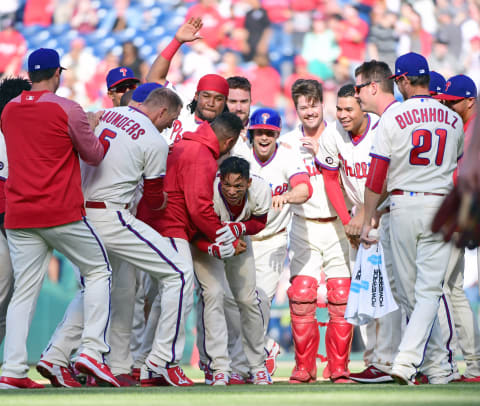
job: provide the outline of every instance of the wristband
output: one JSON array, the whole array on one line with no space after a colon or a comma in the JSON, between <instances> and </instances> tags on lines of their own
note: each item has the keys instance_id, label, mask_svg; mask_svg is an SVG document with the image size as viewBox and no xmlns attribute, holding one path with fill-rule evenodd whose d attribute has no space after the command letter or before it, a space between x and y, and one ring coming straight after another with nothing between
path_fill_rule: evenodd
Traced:
<instances>
[{"instance_id":1,"label":"wristband","mask_svg":"<svg viewBox=\"0 0 480 406\"><path fill-rule=\"evenodd\" d=\"M165 58L166 60L171 61L171 60L182 44L175 38L172 39L172 40L167 46L161 53L161 56Z\"/></svg>"}]
</instances>

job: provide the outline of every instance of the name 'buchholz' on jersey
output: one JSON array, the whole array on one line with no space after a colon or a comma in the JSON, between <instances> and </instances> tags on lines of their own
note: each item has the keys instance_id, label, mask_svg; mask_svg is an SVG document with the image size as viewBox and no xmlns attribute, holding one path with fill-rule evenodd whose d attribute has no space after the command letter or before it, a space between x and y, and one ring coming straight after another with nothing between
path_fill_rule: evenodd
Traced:
<instances>
[{"instance_id":1,"label":"name 'buchholz' on jersey","mask_svg":"<svg viewBox=\"0 0 480 406\"><path fill-rule=\"evenodd\" d=\"M134 120L127 116L125 116L114 111L105 111L100 120L101 121L108 123L124 131L131 136L132 139L138 139L139 136L145 134L145 130Z\"/></svg>"},{"instance_id":2,"label":"name 'buchholz' on jersey","mask_svg":"<svg viewBox=\"0 0 480 406\"><path fill-rule=\"evenodd\" d=\"M440 123L444 123L450 126L455 129L458 118L451 114L444 108L439 108L432 107L428 108L424 108L408 110L402 113L395 116L395 119L401 129L404 129L407 125L411 125L415 123L434 122Z\"/></svg>"}]
</instances>

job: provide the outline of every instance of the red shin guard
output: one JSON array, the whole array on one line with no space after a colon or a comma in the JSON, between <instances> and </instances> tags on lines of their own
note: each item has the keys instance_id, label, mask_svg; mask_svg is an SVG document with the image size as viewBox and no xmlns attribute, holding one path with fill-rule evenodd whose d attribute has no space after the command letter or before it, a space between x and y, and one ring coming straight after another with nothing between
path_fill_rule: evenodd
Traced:
<instances>
[{"instance_id":1,"label":"red shin guard","mask_svg":"<svg viewBox=\"0 0 480 406\"><path fill-rule=\"evenodd\" d=\"M334 381L340 378L348 378L350 373L348 369L349 358L353 336L353 326L344 319L344 315L349 293L350 283L350 278L333 278L327 280L327 289L328 309L330 320L327 327L325 341L329 374L330 379Z\"/></svg>"},{"instance_id":2,"label":"red shin guard","mask_svg":"<svg viewBox=\"0 0 480 406\"><path fill-rule=\"evenodd\" d=\"M317 286L318 284L315 278L304 276L295 276L287 292L289 299L293 340L294 341L296 365L292 372L290 379L290 383L314 382L316 379L317 368L316 367L316 359L319 343L319 332L316 319Z\"/></svg>"}]
</instances>

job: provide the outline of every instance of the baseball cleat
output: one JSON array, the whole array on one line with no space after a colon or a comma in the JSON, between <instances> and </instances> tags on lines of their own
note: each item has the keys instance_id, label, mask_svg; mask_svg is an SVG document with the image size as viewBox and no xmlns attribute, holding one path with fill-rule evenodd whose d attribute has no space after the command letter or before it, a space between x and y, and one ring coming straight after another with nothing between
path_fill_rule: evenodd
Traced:
<instances>
[{"instance_id":1,"label":"baseball cleat","mask_svg":"<svg viewBox=\"0 0 480 406\"><path fill-rule=\"evenodd\" d=\"M163 386L169 386L168 382L165 379L162 375L156 373L149 368L144 364L140 370L139 382L140 380L140 386L144 387Z\"/></svg>"},{"instance_id":2,"label":"baseball cleat","mask_svg":"<svg viewBox=\"0 0 480 406\"><path fill-rule=\"evenodd\" d=\"M234 373L231 374L229 384L231 385L235 385L246 384L246 382L244 378L239 374L234 372Z\"/></svg>"},{"instance_id":3,"label":"baseball cleat","mask_svg":"<svg viewBox=\"0 0 480 406\"><path fill-rule=\"evenodd\" d=\"M213 371L208 367L209 366L201 361L199 363L199 368L204 372L205 380L205 384L207 385L211 385L213 382Z\"/></svg>"},{"instance_id":4,"label":"baseball cleat","mask_svg":"<svg viewBox=\"0 0 480 406\"><path fill-rule=\"evenodd\" d=\"M299 367L295 366L289 379L289 383L293 384L304 383L312 383L316 381L316 376L312 376L309 372L302 368L297 368Z\"/></svg>"},{"instance_id":5,"label":"baseball cleat","mask_svg":"<svg viewBox=\"0 0 480 406\"><path fill-rule=\"evenodd\" d=\"M122 387L138 386L138 381L131 375L126 373L123 374L115 375L115 377Z\"/></svg>"},{"instance_id":6,"label":"baseball cleat","mask_svg":"<svg viewBox=\"0 0 480 406\"><path fill-rule=\"evenodd\" d=\"M466 378L463 374L460 379L461 382L480 382L480 376Z\"/></svg>"},{"instance_id":7,"label":"baseball cleat","mask_svg":"<svg viewBox=\"0 0 480 406\"><path fill-rule=\"evenodd\" d=\"M276 360L278 356L280 353L280 348L279 344L275 341L274 340L272 348L269 353L265 361L265 365L270 376L273 376L277 368L277 364Z\"/></svg>"},{"instance_id":8,"label":"baseball cleat","mask_svg":"<svg viewBox=\"0 0 480 406\"><path fill-rule=\"evenodd\" d=\"M137 380L138 383L140 380L140 374L141 369L139 368L132 368L132 370L131 375L133 379Z\"/></svg>"},{"instance_id":9,"label":"baseball cleat","mask_svg":"<svg viewBox=\"0 0 480 406\"><path fill-rule=\"evenodd\" d=\"M41 389L45 388L44 385L39 384L28 378L15 378L11 377L1 376L0 379L0 389Z\"/></svg>"},{"instance_id":10,"label":"baseball cleat","mask_svg":"<svg viewBox=\"0 0 480 406\"><path fill-rule=\"evenodd\" d=\"M75 364L75 368L79 371L88 375L92 376L98 381L104 382L112 386L116 387L120 387L121 385L113 375L111 372L109 367L105 364L97 361L93 358L83 353L78 356Z\"/></svg>"},{"instance_id":11,"label":"baseball cleat","mask_svg":"<svg viewBox=\"0 0 480 406\"><path fill-rule=\"evenodd\" d=\"M62 387L73 388L82 386L72 375L69 369L65 367L51 363L42 359L41 359L36 366L37 371L44 377L48 379L53 387Z\"/></svg>"},{"instance_id":12,"label":"baseball cleat","mask_svg":"<svg viewBox=\"0 0 480 406\"><path fill-rule=\"evenodd\" d=\"M165 368L158 365L147 359L145 362L147 368L160 375L164 378L169 385L174 386L193 386L194 382L187 377L184 372L180 366Z\"/></svg>"},{"instance_id":13,"label":"baseball cleat","mask_svg":"<svg viewBox=\"0 0 480 406\"><path fill-rule=\"evenodd\" d=\"M371 383L389 383L394 381L392 377L372 365L371 365L363 371L358 373L350 373L349 378L356 382L368 384Z\"/></svg>"},{"instance_id":14,"label":"baseball cleat","mask_svg":"<svg viewBox=\"0 0 480 406\"><path fill-rule=\"evenodd\" d=\"M214 376L213 381L211 385L214 386L227 386L229 383L229 379L228 375L222 372L216 372Z\"/></svg>"},{"instance_id":15,"label":"baseball cleat","mask_svg":"<svg viewBox=\"0 0 480 406\"><path fill-rule=\"evenodd\" d=\"M256 385L269 385L273 384L273 382L267 370L263 369L258 371L254 374L254 379L253 384Z\"/></svg>"}]
</instances>

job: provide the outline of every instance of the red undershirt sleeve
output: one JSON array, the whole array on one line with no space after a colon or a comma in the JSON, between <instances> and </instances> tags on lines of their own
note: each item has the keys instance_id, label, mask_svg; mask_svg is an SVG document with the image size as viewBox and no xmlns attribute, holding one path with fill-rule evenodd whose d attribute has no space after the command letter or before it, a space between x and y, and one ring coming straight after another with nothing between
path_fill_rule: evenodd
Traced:
<instances>
[{"instance_id":1,"label":"red undershirt sleeve","mask_svg":"<svg viewBox=\"0 0 480 406\"><path fill-rule=\"evenodd\" d=\"M266 225L268 213L263 214L265 215L257 216L252 216L249 220L242 222L245 224L246 230L246 235L254 235L258 233L264 229Z\"/></svg>"},{"instance_id":2,"label":"red undershirt sleeve","mask_svg":"<svg viewBox=\"0 0 480 406\"><path fill-rule=\"evenodd\" d=\"M161 178L149 179L144 179L144 187L143 198L148 207L153 210L161 208L165 201L165 197L163 192L163 188L164 178L160 177Z\"/></svg>"},{"instance_id":3,"label":"red undershirt sleeve","mask_svg":"<svg viewBox=\"0 0 480 406\"><path fill-rule=\"evenodd\" d=\"M313 192L313 188L310 181L310 178L307 173L300 173L292 176L289 180L290 186L293 188L299 184L304 183L308 186L309 194L308 199L312 196Z\"/></svg>"},{"instance_id":4,"label":"red undershirt sleeve","mask_svg":"<svg viewBox=\"0 0 480 406\"><path fill-rule=\"evenodd\" d=\"M389 164L389 160L379 158L375 156L372 156L370 167L366 183L366 187L378 194L382 194L382 189L387 176L388 168Z\"/></svg>"},{"instance_id":5,"label":"red undershirt sleeve","mask_svg":"<svg viewBox=\"0 0 480 406\"><path fill-rule=\"evenodd\" d=\"M326 192L329 199L341 220L344 225L349 223L350 219L350 216L348 212L338 178L338 170L322 170Z\"/></svg>"}]
</instances>

